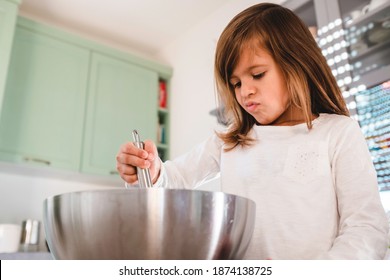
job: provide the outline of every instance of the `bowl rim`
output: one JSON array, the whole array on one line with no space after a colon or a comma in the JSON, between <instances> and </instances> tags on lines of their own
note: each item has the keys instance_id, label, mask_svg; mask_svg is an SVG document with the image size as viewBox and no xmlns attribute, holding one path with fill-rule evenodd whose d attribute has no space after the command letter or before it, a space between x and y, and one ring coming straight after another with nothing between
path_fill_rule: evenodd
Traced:
<instances>
[{"instance_id":1,"label":"bowl rim","mask_svg":"<svg viewBox=\"0 0 390 280\"><path fill-rule=\"evenodd\" d=\"M192 189L180 188L136 188L128 189L122 188L124 189L101 189L87 190L68 192L58 194L48 197L44 199L44 203L45 203L51 200L55 200L61 197L79 195L91 193L101 193L108 192L113 193L118 192L116 193L137 192L166 192L170 193L179 192L185 192L190 193L188 192L196 193L200 195L206 195L234 197L242 200L246 200L250 203L256 205L255 201L247 197L239 195L228 193L221 191L212 191Z\"/></svg>"}]
</instances>

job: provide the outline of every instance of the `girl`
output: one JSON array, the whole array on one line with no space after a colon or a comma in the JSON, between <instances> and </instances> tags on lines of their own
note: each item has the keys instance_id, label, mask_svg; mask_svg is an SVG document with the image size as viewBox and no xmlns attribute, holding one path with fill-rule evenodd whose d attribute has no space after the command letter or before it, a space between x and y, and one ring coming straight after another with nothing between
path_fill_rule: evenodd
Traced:
<instances>
[{"instance_id":1,"label":"girl","mask_svg":"<svg viewBox=\"0 0 390 280\"><path fill-rule=\"evenodd\" d=\"M357 123L348 116L348 111L334 77L313 37L300 19L288 9L274 4L263 3L248 8L236 16L223 31L217 45L215 59L215 74L218 93L230 121L227 131L217 133L185 155L164 163L158 158L156 146L150 141L145 141L145 150L138 149L131 143L123 144L117 156L117 168L122 178L129 184L137 183L136 166L149 169L155 187L195 187L220 174L222 191L250 198L256 202L256 223L254 233L245 258L252 259L382 259L386 253L388 224L379 196L375 172L365 140Z\"/></svg>"}]
</instances>

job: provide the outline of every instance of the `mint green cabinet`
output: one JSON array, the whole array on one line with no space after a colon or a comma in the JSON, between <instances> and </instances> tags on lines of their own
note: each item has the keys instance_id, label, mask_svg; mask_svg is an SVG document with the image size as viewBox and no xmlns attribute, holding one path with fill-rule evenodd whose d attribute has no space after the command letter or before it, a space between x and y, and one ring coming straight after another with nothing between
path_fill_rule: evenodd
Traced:
<instances>
[{"instance_id":1,"label":"mint green cabinet","mask_svg":"<svg viewBox=\"0 0 390 280\"><path fill-rule=\"evenodd\" d=\"M132 130L137 129L143 139L151 139L156 141L158 120L156 111L158 99L158 74L154 71L105 55L95 53L92 55L91 72L89 82L88 101L82 163L82 172L86 173L107 174L116 174L116 161L115 157L121 144L127 141L132 141Z\"/></svg>"},{"instance_id":2,"label":"mint green cabinet","mask_svg":"<svg viewBox=\"0 0 390 280\"><path fill-rule=\"evenodd\" d=\"M24 18L19 17L14 37L3 102L0 106L0 160L18 163L22 162L70 170L83 173L117 176L116 169L116 155L122 143L132 140L132 130L137 128L143 140L150 139L156 142L160 115L158 107L159 81L169 81L172 71L169 67L109 48L62 31ZM169 144L166 142L159 146L167 154ZM169 118L164 117L165 125Z\"/></svg>"},{"instance_id":3,"label":"mint green cabinet","mask_svg":"<svg viewBox=\"0 0 390 280\"><path fill-rule=\"evenodd\" d=\"M19 0L0 0L0 113L1 111L3 98L4 94L4 90L6 81L11 49L14 33L16 18L17 16L18 6L20 2Z\"/></svg>"},{"instance_id":4,"label":"mint green cabinet","mask_svg":"<svg viewBox=\"0 0 390 280\"><path fill-rule=\"evenodd\" d=\"M4 160L16 162L28 161L34 163L48 165L59 168L79 170L86 96L89 60L90 53L85 49L50 37L35 33L23 28L18 28L15 34L14 42L0 121L0 157Z\"/></svg>"}]
</instances>

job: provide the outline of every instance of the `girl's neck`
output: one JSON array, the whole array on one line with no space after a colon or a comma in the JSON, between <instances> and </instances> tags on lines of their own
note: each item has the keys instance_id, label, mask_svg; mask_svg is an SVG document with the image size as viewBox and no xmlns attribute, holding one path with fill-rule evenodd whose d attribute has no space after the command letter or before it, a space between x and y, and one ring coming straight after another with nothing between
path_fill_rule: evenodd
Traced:
<instances>
[{"instance_id":1,"label":"girl's neck","mask_svg":"<svg viewBox=\"0 0 390 280\"><path fill-rule=\"evenodd\" d=\"M306 122L303 112L301 109L293 105L290 105L286 110L274 123L269 125L280 126L292 126ZM319 116L311 115L311 120L313 120Z\"/></svg>"}]
</instances>

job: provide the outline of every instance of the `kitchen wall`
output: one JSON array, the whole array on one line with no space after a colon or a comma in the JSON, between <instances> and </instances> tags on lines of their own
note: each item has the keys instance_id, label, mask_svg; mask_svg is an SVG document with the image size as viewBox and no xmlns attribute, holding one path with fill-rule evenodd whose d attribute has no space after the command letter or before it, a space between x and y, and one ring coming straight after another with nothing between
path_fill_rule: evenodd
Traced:
<instances>
[{"instance_id":1,"label":"kitchen wall","mask_svg":"<svg viewBox=\"0 0 390 280\"><path fill-rule=\"evenodd\" d=\"M95 177L90 177L69 172L57 170L51 170L26 166L16 166L6 163L0 163L0 223L10 223L21 224L23 220L32 219L42 221L43 213L43 201L48 197L63 193L87 190L98 190L102 189L113 188L113 186L122 187L123 183L118 179L117 183L114 181L100 180ZM41 222L40 241L39 247L42 252L46 250L43 225Z\"/></svg>"},{"instance_id":2,"label":"kitchen wall","mask_svg":"<svg viewBox=\"0 0 390 280\"><path fill-rule=\"evenodd\" d=\"M96 189L103 189L117 187L125 187L119 178L115 180L104 179L93 176L83 175L68 171L33 167L26 165L15 166L9 163L0 162L0 222L5 222L18 223L21 218L41 219L44 198L62 193L85 190Z\"/></svg>"}]
</instances>

